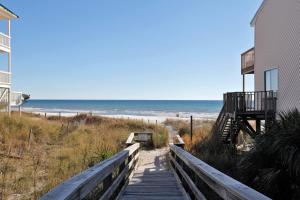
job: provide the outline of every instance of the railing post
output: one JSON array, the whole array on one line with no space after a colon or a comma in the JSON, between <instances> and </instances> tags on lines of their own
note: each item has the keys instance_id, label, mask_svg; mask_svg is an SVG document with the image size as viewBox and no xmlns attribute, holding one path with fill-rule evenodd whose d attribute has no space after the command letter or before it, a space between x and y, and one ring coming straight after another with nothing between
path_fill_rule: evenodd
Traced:
<instances>
[{"instance_id":1,"label":"railing post","mask_svg":"<svg viewBox=\"0 0 300 200\"><path fill-rule=\"evenodd\" d=\"M191 131L190 129L190 133L191 147L192 145L193 131L193 116L190 116L190 127Z\"/></svg>"}]
</instances>

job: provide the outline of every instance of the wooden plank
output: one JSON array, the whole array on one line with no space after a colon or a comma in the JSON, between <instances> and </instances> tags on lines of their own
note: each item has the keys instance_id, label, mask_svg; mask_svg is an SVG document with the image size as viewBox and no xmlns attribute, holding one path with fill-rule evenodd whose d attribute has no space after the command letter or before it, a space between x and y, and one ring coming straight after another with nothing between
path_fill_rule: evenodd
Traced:
<instances>
[{"instance_id":1,"label":"wooden plank","mask_svg":"<svg viewBox=\"0 0 300 200\"><path fill-rule=\"evenodd\" d=\"M152 140L153 134L154 133L148 132L135 132L134 135L134 140L137 142L148 142Z\"/></svg>"},{"instance_id":2,"label":"wooden plank","mask_svg":"<svg viewBox=\"0 0 300 200\"><path fill-rule=\"evenodd\" d=\"M124 200L133 199L131 200L142 199L158 200L165 199L187 199L187 197L182 187L182 190L173 173L169 169L167 163L166 156L169 151L165 151L165 153L159 153L160 149L156 151L151 151L151 153L144 151L141 152L141 162L138 168L135 172L133 176L130 180L128 185L125 189L120 199Z\"/></svg>"},{"instance_id":3,"label":"wooden plank","mask_svg":"<svg viewBox=\"0 0 300 200\"><path fill-rule=\"evenodd\" d=\"M185 143L184 142L182 138L181 139L180 135L176 135L177 141L178 141L175 145L179 147L184 148Z\"/></svg>"},{"instance_id":4,"label":"wooden plank","mask_svg":"<svg viewBox=\"0 0 300 200\"><path fill-rule=\"evenodd\" d=\"M122 200L134 200L132 199L137 200L167 200L165 199L170 200L182 200L183 198L182 196L178 196L176 197L172 196L166 197L158 196L150 195L152 196L136 195L127 195L127 196L122 198Z\"/></svg>"},{"instance_id":5,"label":"wooden plank","mask_svg":"<svg viewBox=\"0 0 300 200\"><path fill-rule=\"evenodd\" d=\"M133 144L134 142L134 133L130 133L129 137L127 138L126 145L129 146Z\"/></svg>"},{"instance_id":6,"label":"wooden plank","mask_svg":"<svg viewBox=\"0 0 300 200\"><path fill-rule=\"evenodd\" d=\"M259 200L270 200L270 198L239 182L219 171L187 152L180 148L174 145L171 145L170 148L188 167L196 173L198 177L202 179L205 183L219 195L224 199L233 199L250 200L254 199Z\"/></svg>"}]
</instances>

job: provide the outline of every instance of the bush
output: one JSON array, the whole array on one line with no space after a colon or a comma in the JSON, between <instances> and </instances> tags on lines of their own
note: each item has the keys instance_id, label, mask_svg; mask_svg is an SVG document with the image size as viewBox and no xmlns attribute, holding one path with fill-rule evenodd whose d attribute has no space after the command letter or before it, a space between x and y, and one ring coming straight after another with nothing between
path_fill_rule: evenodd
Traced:
<instances>
[{"instance_id":1,"label":"bush","mask_svg":"<svg viewBox=\"0 0 300 200\"><path fill-rule=\"evenodd\" d=\"M258 136L255 140L255 148L243 157L239 165L241 169L242 178L244 182L274 199L300 199L300 114L298 110L294 110L280 115L280 120L274 124L274 125L266 134Z\"/></svg>"},{"instance_id":2,"label":"bush","mask_svg":"<svg viewBox=\"0 0 300 200\"><path fill-rule=\"evenodd\" d=\"M168 142L168 131L164 128L156 128L158 129L154 131L153 138L153 144L155 148L159 148L167 146Z\"/></svg>"}]
</instances>

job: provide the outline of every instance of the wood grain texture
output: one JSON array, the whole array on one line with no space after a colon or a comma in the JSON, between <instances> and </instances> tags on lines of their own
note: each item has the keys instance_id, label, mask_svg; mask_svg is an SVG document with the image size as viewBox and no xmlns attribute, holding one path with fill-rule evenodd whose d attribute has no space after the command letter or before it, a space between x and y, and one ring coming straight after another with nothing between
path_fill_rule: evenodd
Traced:
<instances>
[{"instance_id":1,"label":"wood grain texture","mask_svg":"<svg viewBox=\"0 0 300 200\"><path fill-rule=\"evenodd\" d=\"M170 145L170 149L175 153L176 157L180 158L193 172L213 190L223 199L230 199L251 200L255 199L258 200L271 200L268 197L241 183L219 171L182 149L174 145Z\"/></svg>"},{"instance_id":2,"label":"wood grain texture","mask_svg":"<svg viewBox=\"0 0 300 200\"><path fill-rule=\"evenodd\" d=\"M135 199L152 200L172 199L170 200L188 199L184 191L174 176L174 174L170 171L166 157L168 151L166 148L165 150L145 151L140 151L140 162L137 169L134 173L133 177L130 179L129 183L120 199L125 200Z\"/></svg>"}]
</instances>

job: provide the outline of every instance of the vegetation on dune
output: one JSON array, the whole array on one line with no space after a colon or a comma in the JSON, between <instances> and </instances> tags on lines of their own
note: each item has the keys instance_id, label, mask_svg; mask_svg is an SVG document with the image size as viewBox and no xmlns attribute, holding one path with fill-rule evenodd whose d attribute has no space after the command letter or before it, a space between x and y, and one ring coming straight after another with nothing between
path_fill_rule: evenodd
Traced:
<instances>
[{"instance_id":1,"label":"vegetation on dune","mask_svg":"<svg viewBox=\"0 0 300 200\"><path fill-rule=\"evenodd\" d=\"M275 199L300 199L300 114L298 110L280 114L280 120L276 123L274 125L270 131L263 135L259 136L255 139L255 148L245 155L244 155L239 164L241 175L242 173L242 180L249 185Z\"/></svg>"},{"instance_id":2,"label":"vegetation on dune","mask_svg":"<svg viewBox=\"0 0 300 200\"><path fill-rule=\"evenodd\" d=\"M177 120L171 120L169 119L165 121L165 125L169 125L173 127L178 133L181 136L185 143L185 149L189 151L192 151L192 147L197 144L198 144L203 141L209 136L212 126L214 123L214 121L206 120L194 120L193 123L193 133L192 142L191 144L190 133L190 123L189 121Z\"/></svg>"},{"instance_id":3,"label":"vegetation on dune","mask_svg":"<svg viewBox=\"0 0 300 200\"><path fill-rule=\"evenodd\" d=\"M200 134L200 140L194 140L192 145L188 144L186 149L199 158L217 169L234 178L265 194L273 199L300 199L300 114L298 110L294 110L280 115L280 118L267 133L256 137L254 143L254 147L249 152L236 154L232 152L230 148L219 141L218 138L210 133L213 123L206 123L206 127L196 127L194 131L195 135ZM188 129L189 125L188 122L184 125L181 121L174 126L178 131ZM189 142L189 134L182 135L186 142Z\"/></svg>"},{"instance_id":4,"label":"vegetation on dune","mask_svg":"<svg viewBox=\"0 0 300 200\"><path fill-rule=\"evenodd\" d=\"M14 113L12 117L8 117L4 115L0 115L0 199L14 198L15 199L37 199L43 194L47 192L55 186L77 173L103 160L108 158L125 147L125 142L130 132L139 131L150 131L154 132L154 147L163 147L167 142L167 131L161 126L156 126L152 124L146 124L141 121L116 119L81 115L74 117L62 117L59 119L56 117L43 118L36 115L25 114L21 117Z\"/></svg>"}]
</instances>

